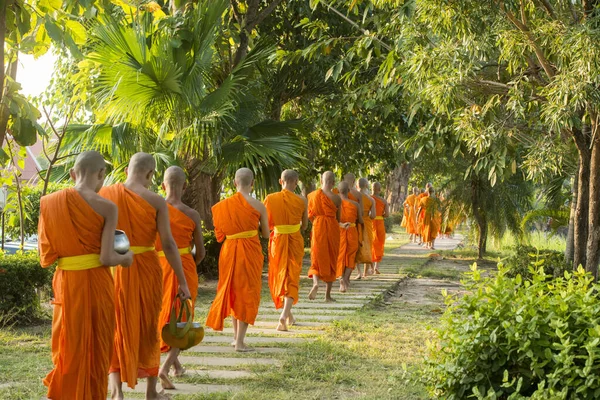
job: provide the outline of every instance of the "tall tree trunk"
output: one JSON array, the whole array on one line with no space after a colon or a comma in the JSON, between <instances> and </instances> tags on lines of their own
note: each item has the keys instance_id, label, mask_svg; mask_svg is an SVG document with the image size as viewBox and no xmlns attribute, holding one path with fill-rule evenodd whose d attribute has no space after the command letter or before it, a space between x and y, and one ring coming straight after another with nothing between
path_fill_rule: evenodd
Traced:
<instances>
[{"instance_id":1,"label":"tall tree trunk","mask_svg":"<svg viewBox=\"0 0 600 400\"><path fill-rule=\"evenodd\" d=\"M569 263L573 263L574 251L575 221L577 201L578 185L578 174L575 174L572 180L572 197L571 201L569 222L566 242L565 255L565 261Z\"/></svg>"},{"instance_id":2,"label":"tall tree trunk","mask_svg":"<svg viewBox=\"0 0 600 400\"><path fill-rule=\"evenodd\" d=\"M478 231L479 235L478 240L478 258L482 259L486 253L487 247L488 225L487 220L480 197L480 184L479 177L472 177L471 186L471 198L473 213L475 219L478 226Z\"/></svg>"},{"instance_id":3,"label":"tall tree trunk","mask_svg":"<svg viewBox=\"0 0 600 400\"><path fill-rule=\"evenodd\" d=\"M579 265L586 266L586 248L588 236L589 202L590 170L590 161L589 141L585 131L575 131L574 135L579 154L579 163L577 195L577 201L574 224L574 245L573 266L575 270Z\"/></svg>"},{"instance_id":4,"label":"tall tree trunk","mask_svg":"<svg viewBox=\"0 0 600 400\"><path fill-rule=\"evenodd\" d=\"M0 69L2 70L2 79L0 82L3 84L0 91L4 94L0 98L0 147L2 147L4 143L6 136L6 131L9 117L10 113L6 102L1 101L5 94L5 80L6 78L4 72L4 59ZM12 80L16 81L18 65L18 55L16 55L14 60L10 64L8 67L8 75ZM4 46L4 41L2 41L1 45ZM4 50L1 55L4 57Z\"/></svg>"},{"instance_id":5,"label":"tall tree trunk","mask_svg":"<svg viewBox=\"0 0 600 400\"><path fill-rule=\"evenodd\" d=\"M403 205L408 193L408 184L412 171L412 165L405 162L398 166L388 175L386 187L386 199L390 208L390 212L395 213L400 213L403 209Z\"/></svg>"},{"instance_id":6,"label":"tall tree trunk","mask_svg":"<svg viewBox=\"0 0 600 400\"><path fill-rule=\"evenodd\" d=\"M589 196L588 231L586 250L586 271L591 273L596 280L598 273L600 235L600 135L596 131L598 127L594 126L594 140L591 154L590 169Z\"/></svg>"},{"instance_id":7,"label":"tall tree trunk","mask_svg":"<svg viewBox=\"0 0 600 400\"><path fill-rule=\"evenodd\" d=\"M313 180L304 180L302 181L301 182L301 190L302 196L307 197L309 193L310 193L316 189L316 186Z\"/></svg>"},{"instance_id":8,"label":"tall tree trunk","mask_svg":"<svg viewBox=\"0 0 600 400\"><path fill-rule=\"evenodd\" d=\"M201 172L193 178L185 191L183 199L184 203L195 209L199 213L201 218L204 223L207 230L214 229L211 207L220 201L220 197L222 188L222 177L220 174L212 175Z\"/></svg>"}]
</instances>

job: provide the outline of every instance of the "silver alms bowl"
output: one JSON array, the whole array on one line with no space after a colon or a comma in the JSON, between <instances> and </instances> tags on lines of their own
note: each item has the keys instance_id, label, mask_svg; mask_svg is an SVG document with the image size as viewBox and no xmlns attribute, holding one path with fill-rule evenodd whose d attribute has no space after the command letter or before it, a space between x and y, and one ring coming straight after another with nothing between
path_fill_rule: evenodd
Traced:
<instances>
[{"instance_id":1,"label":"silver alms bowl","mask_svg":"<svg viewBox=\"0 0 600 400\"><path fill-rule=\"evenodd\" d=\"M126 254L130 249L130 243L128 238L124 231L119 230L115 230L114 246L114 250L118 253L121 254Z\"/></svg>"}]
</instances>

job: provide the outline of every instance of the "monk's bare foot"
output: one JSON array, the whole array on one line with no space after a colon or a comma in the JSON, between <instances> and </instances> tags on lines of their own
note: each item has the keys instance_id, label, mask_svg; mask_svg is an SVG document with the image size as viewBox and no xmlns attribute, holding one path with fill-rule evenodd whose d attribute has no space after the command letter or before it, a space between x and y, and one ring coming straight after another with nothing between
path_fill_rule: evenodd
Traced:
<instances>
[{"instance_id":1,"label":"monk's bare foot","mask_svg":"<svg viewBox=\"0 0 600 400\"><path fill-rule=\"evenodd\" d=\"M167 374L163 372L159 372L159 377L161 384L162 388L166 390L172 390L176 389L174 385L170 379L169 380L168 374Z\"/></svg>"},{"instance_id":2,"label":"monk's bare foot","mask_svg":"<svg viewBox=\"0 0 600 400\"><path fill-rule=\"evenodd\" d=\"M361 275L357 276L359 277L353 278L356 280L360 280L364 277Z\"/></svg>"},{"instance_id":3,"label":"monk's bare foot","mask_svg":"<svg viewBox=\"0 0 600 400\"><path fill-rule=\"evenodd\" d=\"M296 324L296 319L292 316L291 316L287 318L287 322L288 326L294 326L292 325Z\"/></svg>"},{"instance_id":4,"label":"monk's bare foot","mask_svg":"<svg viewBox=\"0 0 600 400\"><path fill-rule=\"evenodd\" d=\"M318 285L314 285L310 291L309 294L309 300L315 300L318 290Z\"/></svg>"},{"instance_id":5,"label":"monk's bare foot","mask_svg":"<svg viewBox=\"0 0 600 400\"><path fill-rule=\"evenodd\" d=\"M252 347L248 346L245 344L244 344L240 346L236 346L235 349L236 352L253 352L256 350Z\"/></svg>"},{"instance_id":6,"label":"monk's bare foot","mask_svg":"<svg viewBox=\"0 0 600 400\"><path fill-rule=\"evenodd\" d=\"M174 368L174 376L177 377L181 377L185 375L186 371L187 370L183 367L179 368L181 369Z\"/></svg>"},{"instance_id":7,"label":"monk's bare foot","mask_svg":"<svg viewBox=\"0 0 600 400\"><path fill-rule=\"evenodd\" d=\"M113 393L111 396L111 400L124 400L124 396L122 392L120 394L118 393Z\"/></svg>"},{"instance_id":8,"label":"monk's bare foot","mask_svg":"<svg viewBox=\"0 0 600 400\"><path fill-rule=\"evenodd\" d=\"M336 302L336 300L330 297L326 297L325 300L326 303L331 303Z\"/></svg>"},{"instance_id":9,"label":"monk's bare foot","mask_svg":"<svg viewBox=\"0 0 600 400\"><path fill-rule=\"evenodd\" d=\"M345 293L347 290L346 284L345 280L341 280L340 282L340 286L339 291L341 293Z\"/></svg>"},{"instance_id":10,"label":"monk's bare foot","mask_svg":"<svg viewBox=\"0 0 600 400\"><path fill-rule=\"evenodd\" d=\"M375 270L374 268L374 272L376 275L380 275L381 274L378 268L376 268Z\"/></svg>"},{"instance_id":11,"label":"monk's bare foot","mask_svg":"<svg viewBox=\"0 0 600 400\"><path fill-rule=\"evenodd\" d=\"M278 331L288 331L288 327L285 318L280 318L278 325L276 329Z\"/></svg>"},{"instance_id":12,"label":"monk's bare foot","mask_svg":"<svg viewBox=\"0 0 600 400\"><path fill-rule=\"evenodd\" d=\"M237 346L236 345L236 341L235 340L233 341L229 344L233 347Z\"/></svg>"}]
</instances>

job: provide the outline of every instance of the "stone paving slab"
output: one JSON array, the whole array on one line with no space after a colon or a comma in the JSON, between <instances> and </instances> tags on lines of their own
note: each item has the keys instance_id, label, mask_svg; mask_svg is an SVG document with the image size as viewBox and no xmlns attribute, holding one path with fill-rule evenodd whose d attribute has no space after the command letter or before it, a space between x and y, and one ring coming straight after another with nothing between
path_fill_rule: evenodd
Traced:
<instances>
[{"instance_id":1,"label":"stone paving slab","mask_svg":"<svg viewBox=\"0 0 600 400\"><path fill-rule=\"evenodd\" d=\"M247 335L256 334L263 334L277 336L283 335L298 334L304 334L308 335L315 334L322 334L325 332L321 330L312 330L292 329L286 332L278 331L275 329L261 328L250 326L247 331ZM233 335L233 328L224 328L222 333L229 334ZM205 335L209 335L216 332L207 327Z\"/></svg>"},{"instance_id":2,"label":"stone paving slab","mask_svg":"<svg viewBox=\"0 0 600 400\"><path fill-rule=\"evenodd\" d=\"M191 348L187 350L182 354L193 353L236 353L234 347L230 346L205 345L200 344ZM261 347L255 347L255 353L269 354L276 353L282 353L287 350L283 348Z\"/></svg>"},{"instance_id":3,"label":"stone paving slab","mask_svg":"<svg viewBox=\"0 0 600 400\"><path fill-rule=\"evenodd\" d=\"M314 321L321 322L327 322L335 320L339 320L344 318L344 316L336 315L304 315L300 318L296 317L297 326L301 326L305 323L314 323ZM271 313L273 314L263 314L257 317L262 321L278 321L280 314ZM296 313L293 314L296 315Z\"/></svg>"},{"instance_id":4,"label":"stone paving slab","mask_svg":"<svg viewBox=\"0 0 600 400\"><path fill-rule=\"evenodd\" d=\"M234 385L225 385L203 384L194 384L176 383L177 390L173 390L165 391L165 393L172 395L206 394L224 392L234 392L239 390L239 387ZM124 386L123 393L145 393L146 389L146 380L141 380L134 389ZM160 391L160 383L156 386ZM126 399L132 399L132 397L126 397Z\"/></svg>"},{"instance_id":5,"label":"stone paving slab","mask_svg":"<svg viewBox=\"0 0 600 400\"><path fill-rule=\"evenodd\" d=\"M274 343L279 344L302 343L311 339L304 338L290 337L247 337L245 341L248 345L257 344L266 344L264 343L272 344ZM233 339L231 335L224 336L206 336L203 341L203 343L221 343L225 344L229 346Z\"/></svg>"},{"instance_id":6,"label":"stone paving slab","mask_svg":"<svg viewBox=\"0 0 600 400\"><path fill-rule=\"evenodd\" d=\"M199 375L208 377L210 379L239 379L250 378L256 375L248 371L228 370L192 370L186 370L186 375ZM178 385L176 382L175 384L177 387Z\"/></svg>"},{"instance_id":7,"label":"stone paving slab","mask_svg":"<svg viewBox=\"0 0 600 400\"><path fill-rule=\"evenodd\" d=\"M333 303L318 302L318 300L314 301L299 303L294 306L293 310L314 309L358 309L363 307L365 303L346 303L339 300ZM265 310L266 309L276 310L273 306L265 306Z\"/></svg>"},{"instance_id":8,"label":"stone paving slab","mask_svg":"<svg viewBox=\"0 0 600 400\"><path fill-rule=\"evenodd\" d=\"M255 358L249 357L239 358L217 357L219 356L211 357L203 357L187 356L179 356L179 360L184 364L191 364L207 366L211 367L220 366L235 367L245 365L275 365L279 364L279 360L268 358Z\"/></svg>"}]
</instances>

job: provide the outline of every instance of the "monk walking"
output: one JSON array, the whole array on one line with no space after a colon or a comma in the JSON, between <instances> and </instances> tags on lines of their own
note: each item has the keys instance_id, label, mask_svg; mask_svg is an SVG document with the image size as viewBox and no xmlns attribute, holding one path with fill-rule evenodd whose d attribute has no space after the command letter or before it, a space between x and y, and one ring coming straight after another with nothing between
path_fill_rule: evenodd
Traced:
<instances>
[{"instance_id":1,"label":"monk walking","mask_svg":"<svg viewBox=\"0 0 600 400\"><path fill-rule=\"evenodd\" d=\"M439 230L439 226L437 222L437 216L439 209L435 195L435 191L431 186L428 190L427 195L420 200L418 212L422 217L422 240L427 249L434 249L434 243Z\"/></svg>"},{"instance_id":2,"label":"monk walking","mask_svg":"<svg viewBox=\"0 0 600 400\"><path fill-rule=\"evenodd\" d=\"M338 186L338 190L342 201L340 215L340 241L339 254L337 264L337 276L341 277L340 282L340 292L344 293L349 289L350 283L350 277L356 265L356 257L359 247L357 224L361 224L363 222L361 209L359 203L349 200L348 196L350 192L349 186L347 182L343 181Z\"/></svg>"},{"instance_id":3,"label":"monk walking","mask_svg":"<svg viewBox=\"0 0 600 400\"><path fill-rule=\"evenodd\" d=\"M123 399L122 382L126 382L130 388L135 388L138 378L147 378L146 399L161 399L166 397L156 392L156 386L160 362L160 343L158 329L162 300L162 269L154 246L158 232L164 254L178 279L181 299L186 300L191 297L185 278L177 245L172 237L167 204L164 199L149 190L156 167L155 159L147 153L137 153L132 157L126 170L127 178L125 184L117 184L103 188L100 192L101 196L117 204L119 212L117 228L126 232L131 244L131 249L135 255L131 268L117 267L115 273L115 292L116 326L114 342L115 348L112 359L109 380L113 399Z\"/></svg>"},{"instance_id":4,"label":"monk walking","mask_svg":"<svg viewBox=\"0 0 600 400\"><path fill-rule=\"evenodd\" d=\"M417 212L416 215L417 230L419 238L419 244L420 246L424 244L422 231L423 229L423 217L422 212ZM429 188L433 187L431 183L427 183L424 190L423 188L418 196L417 196L415 208L418 210L419 209L421 200L429 194Z\"/></svg>"},{"instance_id":5,"label":"monk walking","mask_svg":"<svg viewBox=\"0 0 600 400\"><path fill-rule=\"evenodd\" d=\"M372 186L372 197L375 203L375 217L372 222L373 226L373 231L372 258L375 274L380 274L379 267L379 263L381 262L384 252L384 248L386 236L384 218L389 215L389 209L387 201L379 196L381 191L381 185L379 182L375 182Z\"/></svg>"},{"instance_id":6,"label":"monk walking","mask_svg":"<svg viewBox=\"0 0 600 400\"><path fill-rule=\"evenodd\" d=\"M403 206L405 211L404 212L407 216L406 231L409 235L410 243L417 243L418 236L416 210L417 212L417 198L420 193L418 187L414 186L412 193L406 199Z\"/></svg>"},{"instance_id":7,"label":"monk walking","mask_svg":"<svg viewBox=\"0 0 600 400\"><path fill-rule=\"evenodd\" d=\"M165 172L162 186L166 193L166 198L172 235L178 247L185 278L191 293L192 306L190 317L193 321L194 313L194 306L198 291L198 280L197 267L204 258L206 252L204 246L200 215L196 211L182 203L182 196L186 186L186 174L180 167L171 166ZM156 245L163 274L162 308L160 313L158 330L160 335L163 326L169 323L171 312L174 305L177 311L181 307L180 300L176 297L178 293L178 280L162 249L161 241L157 240ZM178 358L181 349L171 348L161 340L161 353L167 353L167 357L159 371L159 378L164 389L176 389L169 377L169 370L173 365L175 377L184 375L184 370ZM195 256L190 252L195 245ZM187 321L184 315L182 322Z\"/></svg>"},{"instance_id":8,"label":"monk walking","mask_svg":"<svg viewBox=\"0 0 600 400\"><path fill-rule=\"evenodd\" d=\"M357 257L357 263L364 263L364 270L362 274L358 267L359 277L356 279L360 279L373 274L372 267L372 245L374 240L372 219L375 218L375 202L372 197L368 194L368 188L369 184L367 178L360 178L358 182L360 191L363 214L363 228L359 230L359 234L362 244L360 247Z\"/></svg>"},{"instance_id":9,"label":"monk walking","mask_svg":"<svg viewBox=\"0 0 600 400\"><path fill-rule=\"evenodd\" d=\"M331 293L332 285L337 276L337 264L340 238L339 221L341 202L340 197L332 192L335 182L334 174L330 170L323 174L321 182L322 188L308 194L308 217L313 223L311 241L311 266L308 272L308 276L313 279L313 286L309 294L309 300L316 300L319 279L326 283L326 291L325 302L332 302Z\"/></svg>"},{"instance_id":10,"label":"monk walking","mask_svg":"<svg viewBox=\"0 0 600 400\"><path fill-rule=\"evenodd\" d=\"M133 252L121 255L114 251L114 239L118 216L116 205L100 197L97 193L102 186L105 176L105 160L97 151L86 151L79 155L70 174L76 186L45 196L41 199L38 236L39 240L40 264L46 268L58 261L58 266L54 275L53 284L54 300L51 349L54 368L43 381L48 388L47 397L52 400L67 399L72 400L107 399L107 385L115 323L114 304L114 285L109 266L120 264L128 267L133 261Z\"/></svg>"},{"instance_id":11,"label":"monk walking","mask_svg":"<svg viewBox=\"0 0 600 400\"><path fill-rule=\"evenodd\" d=\"M260 302L264 257L258 234L259 227L263 238L269 238L269 229L267 211L263 204L251 196L254 183L254 176L251 170L243 168L236 172L234 182L238 193L212 206L212 211L216 237L219 242L224 242L219 255L219 276L217 293L207 317L206 325L217 331L223 331L223 322L226 317L232 316L233 323L235 351L246 352L255 350L244 343L246 332L249 324L254 324L257 315Z\"/></svg>"},{"instance_id":12,"label":"monk walking","mask_svg":"<svg viewBox=\"0 0 600 400\"><path fill-rule=\"evenodd\" d=\"M299 283L304 253L304 239L301 232L308 227L307 202L305 198L294 193L298 184L299 179L298 172L291 170L284 170L279 181L282 187L282 192L268 195L264 202L268 215L269 228L271 231L269 243L269 267L268 278L270 290L276 309L283 308L277 328L280 331L288 331L288 325L292 325L295 321L291 311L292 305L298 302Z\"/></svg>"}]
</instances>

